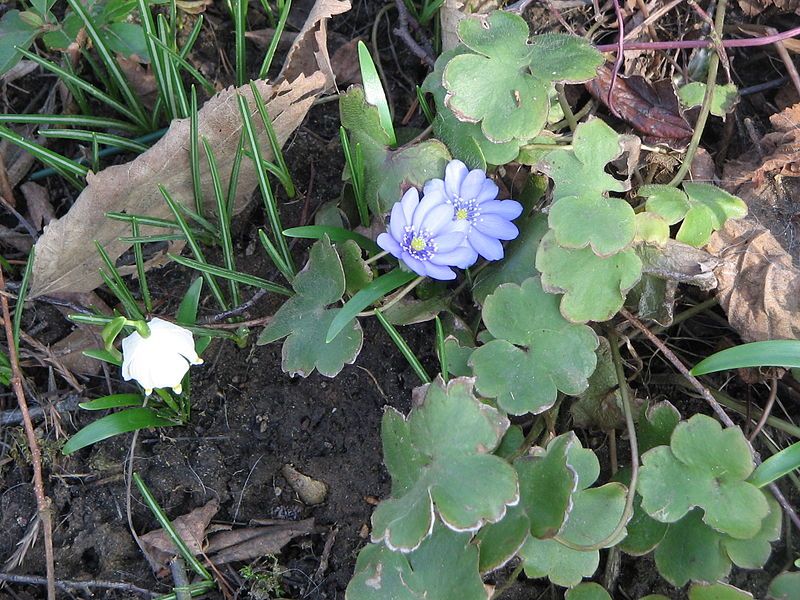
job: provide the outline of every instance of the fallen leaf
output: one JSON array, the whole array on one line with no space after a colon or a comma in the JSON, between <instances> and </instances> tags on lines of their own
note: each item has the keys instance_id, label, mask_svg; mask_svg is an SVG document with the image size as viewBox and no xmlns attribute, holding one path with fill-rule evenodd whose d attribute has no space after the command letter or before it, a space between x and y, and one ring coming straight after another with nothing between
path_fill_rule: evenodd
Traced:
<instances>
[{"instance_id":1,"label":"fallen leaf","mask_svg":"<svg viewBox=\"0 0 800 600\"><path fill-rule=\"evenodd\" d=\"M219 532L209 537L209 542L206 552L213 564L219 565L237 561L248 561L268 555L278 554L286 544L296 537L312 533L314 526L314 519L306 519L299 521L289 521L264 527L256 527Z\"/></svg>"},{"instance_id":2,"label":"fallen leaf","mask_svg":"<svg viewBox=\"0 0 800 600\"><path fill-rule=\"evenodd\" d=\"M79 326L65 337L51 346L51 351L70 372L93 376L100 372L102 365L101 361L84 355L84 351L88 349L102 347L103 342L97 329L89 326Z\"/></svg>"},{"instance_id":3,"label":"fallen leaf","mask_svg":"<svg viewBox=\"0 0 800 600\"><path fill-rule=\"evenodd\" d=\"M346 86L350 84L362 84L357 47L362 38L355 38L340 46L334 53L331 59L331 63L336 77L337 85L342 86Z\"/></svg>"},{"instance_id":4,"label":"fallen leaf","mask_svg":"<svg viewBox=\"0 0 800 600\"><path fill-rule=\"evenodd\" d=\"M664 246L649 244L638 244L637 253L642 261L642 273L666 280L689 284L706 291L717 287L716 270L719 264L719 259L710 253L669 238Z\"/></svg>"},{"instance_id":5,"label":"fallen leaf","mask_svg":"<svg viewBox=\"0 0 800 600\"><path fill-rule=\"evenodd\" d=\"M791 13L800 14L800 0L739 0L739 6L746 15L750 16L754 16L773 6L777 8L779 13Z\"/></svg>"},{"instance_id":6,"label":"fallen leaf","mask_svg":"<svg viewBox=\"0 0 800 600\"><path fill-rule=\"evenodd\" d=\"M130 234L129 224L105 219L104 214L111 210L167 218L172 216L155 184L162 184L177 201L190 205L194 202L188 149L189 120L174 120L166 135L150 149L129 163L110 167L87 177L87 185L65 217L51 222L37 243L30 297L65 291L90 291L102 283L99 273L102 263L90 239L99 241L114 262L130 245L118 239ZM325 44L326 22L329 16L349 10L350 0L318 0L290 52L282 73L273 85L259 79L255 87L265 100L279 142L283 144L302 121L315 99L334 82ZM239 93L247 99L253 115L257 114L249 86L225 89L209 100L198 113L199 135L206 138L214 151L222 181L228 181L241 129L241 121L236 98ZM241 211L258 183L252 161L244 160L241 166L235 206ZM264 148L265 157L270 159L266 137L257 117L253 121ZM201 186L210 190L211 180L205 161L201 161ZM209 212L213 212L213 194L205 194ZM142 235L154 233L153 228L142 227Z\"/></svg>"},{"instance_id":7,"label":"fallen leaf","mask_svg":"<svg viewBox=\"0 0 800 600\"><path fill-rule=\"evenodd\" d=\"M219 509L219 503L218 499L212 499L208 503L172 520L172 524L176 532L194 556L204 551L203 543L209 523ZM154 571L159 571L166 568L169 562L178 552L167 532L163 529L159 529L140 536L140 541L144 549Z\"/></svg>"},{"instance_id":8,"label":"fallen leaf","mask_svg":"<svg viewBox=\"0 0 800 600\"><path fill-rule=\"evenodd\" d=\"M55 218L55 212L51 204L48 189L34 182L27 182L19 186L26 200L28 211L28 218L31 224L39 231L51 221Z\"/></svg>"},{"instance_id":9,"label":"fallen leaf","mask_svg":"<svg viewBox=\"0 0 800 600\"><path fill-rule=\"evenodd\" d=\"M714 271L719 283L717 295L732 327L737 330L745 342L775 339L797 339L800 335L800 271L793 264L790 256L770 232L752 219L728 220L723 229L713 234L706 249L721 260L720 264Z\"/></svg>"},{"instance_id":10,"label":"fallen leaf","mask_svg":"<svg viewBox=\"0 0 800 600\"><path fill-rule=\"evenodd\" d=\"M119 65L125 77L138 97L139 97L146 108L152 110L156 102L158 89L155 77L151 69L146 69L136 57L128 58L118 54L116 58Z\"/></svg>"},{"instance_id":11,"label":"fallen leaf","mask_svg":"<svg viewBox=\"0 0 800 600\"><path fill-rule=\"evenodd\" d=\"M645 136L644 141L651 144L664 143L675 149L685 148L694 131L681 113L679 103L671 82L667 80L662 80L651 83L642 77L619 75L614 85L613 102L615 108L623 119ZM603 65L598 71L597 77L585 84L588 91L598 100L607 106L609 89L611 85L612 70Z\"/></svg>"},{"instance_id":12,"label":"fallen leaf","mask_svg":"<svg viewBox=\"0 0 800 600\"><path fill-rule=\"evenodd\" d=\"M310 506L320 504L325 501L328 491L328 486L323 482L314 479L298 471L291 464L285 464L281 472L283 476L305 505Z\"/></svg>"}]
</instances>

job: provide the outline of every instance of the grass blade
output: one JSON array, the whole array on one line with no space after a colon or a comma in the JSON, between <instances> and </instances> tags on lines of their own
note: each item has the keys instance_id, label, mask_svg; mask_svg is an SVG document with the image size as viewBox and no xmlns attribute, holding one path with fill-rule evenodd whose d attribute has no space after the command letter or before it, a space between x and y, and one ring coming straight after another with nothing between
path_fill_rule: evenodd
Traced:
<instances>
[{"instance_id":1,"label":"grass blade","mask_svg":"<svg viewBox=\"0 0 800 600\"><path fill-rule=\"evenodd\" d=\"M88 168L78 163L25 138L21 135L0 124L0 139L4 139L22 148L46 165L52 168L61 174L80 190L84 186L78 178L84 178L88 172Z\"/></svg>"},{"instance_id":2,"label":"grass blade","mask_svg":"<svg viewBox=\"0 0 800 600\"><path fill-rule=\"evenodd\" d=\"M414 272L397 269L379 277L358 292L341 308L332 321L326 336L326 343L330 343L344 328L351 321L363 310L387 294L410 282L418 276Z\"/></svg>"},{"instance_id":3,"label":"grass blade","mask_svg":"<svg viewBox=\"0 0 800 600\"><path fill-rule=\"evenodd\" d=\"M106 282L123 305L130 319L144 320L144 316L135 300L123 280L118 270L103 247L99 242L95 241L95 245L100 256L108 271L106 274L101 268L101 274Z\"/></svg>"},{"instance_id":4,"label":"grass blade","mask_svg":"<svg viewBox=\"0 0 800 600\"><path fill-rule=\"evenodd\" d=\"M436 349L440 364L440 369L442 377L445 383L448 381L449 367L446 348L444 329L440 318L436 315L435 320L435 327Z\"/></svg>"},{"instance_id":5,"label":"grass blade","mask_svg":"<svg viewBox=\"0 0 800 600\"><path fill-rule=\"evenodd\" d=\"M201 249L193 233L181 213L181 209L163 186L159 183L158 188L167 203L187 241L187 244L198 262L203 265L207 265L207 262ZM223 310L228 310L228 303L226 302L217 282L211 274L207 272L203 272L204 277L210 288L217 302Z\"/></svg>"},{"instance_id":6,"label":"grass blade","mask_svg":"<svg viewBox=\"0 0 800 600\"><path fill-rule=\"evenodd\" d=\"M358 54L365 96L367 102L378 109L380 124L389 137L391 147L395 147L397 144L396 136L392 122L392 118L387 99L385 94L383 85L379 76L374 62L366 46L362 41L358 41Z\"/></svg>"},{"instance_id":7,"label":"grass blade","mask_svg":"<svg viewBox=\"0 0 800 600\"><path fill-rule=\"evenodd\" d=\"M229 219L232 216L235 203L236 194L238 187L239 176L241 167L242 159L245 153L244 146L244 132L241 132L234 160L232 164L227 193L227 205Z\"/></svg>"},{"instance_id":8,"label":"grass blade","mask_svg":"<svg viewBox=\"0 0 800 600\"><path fill-rule=\"evenodd\" d=\"M259 79L265 79L270 68L280 40L286 24L291 7L291 0L287 0L280 9L281 13L269 46L259 71Z\"/></svg>"},{"instance_id":9,"label":"grass blade","mask_svg":"<svg viewBox=\"0 0 800 600\"><path fill-rule=\"evenodd\" d=\"M231 226L226 200L223 193L216 160L212 148L204 137L202 141L212 180L212 185L217 206L219 229L220 233L219 240L222 250L225 268L231 271L236 271L235 260L235 255L232 242L230 226ZM240 304L240 295L236 280L229 280L232 302L235 306Z\"/></svg>"},{"instance_id":10,"label":"grass blade","mask_svg":"<svg viewBox=\"0 0 800 600\"><path fill-rule=\"evenodd\" d=\"M375 309L375 316L387 332L394 343L409 363L414 371L423 383L430 383L431 379L417 357L397 330L383 315L379 309Z\"/></svg>"},{"instance_id":11,"label":"grass blade","mask_svg":"<svg viewBox=\"0 0 800 600\"><path fill-rule=\"evenodd\" d=\"M35 245L31 249L22 278L14 311L12 324L13 340L16 348L19 348L19 339L25 300L27 296L35 255Z\"/></svg>"},{"instance_id":12,"label":"grass blade","mask_svg":"<svg viewBox=\"0 0 800 600\"><path fill-rule=\"evenodd\" d=\"M200 176L199 134L198 113L196 90L194 86L191 87L190 122L190 163L195 204L195 210L199 215L203 215L203 191Z\"/></svg>"},{"instance_id":13,"label":"grass blade","mask_svg":"<svg viewBox=\"0 0 800 600\"><path fill-rule=\"evenodd\" d=\"M795 470L800 469L800 442L797 442L773 455L760 464L751 475L747 481L753 485L760 488L765 486L790 473Z\"/></svg>"},{"instance_id":14,"label":"grass blade","mask_svg":"<svg viewBox=\"0 0 800 600\"><path fill-rule=\"evenodd\" d=\"M265 104L254 82L251 82L250 85L260 117L264 126L277 167L282 174L278 176L289 198L294 198L296 194L295 187L284 157L281 146L277 138L272 122Z\"/></svg>"},{"instance_id":15,"label":"grass blade","mask_svg":"<svg viewBox=\"0 0 800 600\"><path fill-rule=\"evenodd\" d=\"M147 150L148 146L127 138L111 134L82 130L46 129L39 129L38 134L46 138L67 139L91 143L95 141L100 144L134 152L141 153Z\"/></svg>"},{"instance_id":16,"label":"grass blade","mask_svg":"<svg viewBox=\"0 0 800 600\"><path fill-rule=\"evenodd\" d=\"M134 243L133 248L140 291L145 307L146 313L151 313L153 308L152 301L147 280L142 247L140 243ZM139 222L134 216L131 220L131 225L132 235L134 238L139 237L140 232L139 227Z\"/></svg>"},{"instance_id":17,"label":"grass blade","mask_svg":"<svg viewBox=\"0 0 800 600\"><path fill-rule=\"evenodd\" d=\"M116 408L123 408L141 406L143 401L142 394L114 394L95 399L87 402L79 403L80 408L91 411L104 410Z\"/></svg>"},{"instance_id":18,"label":"grass blade","mask_svg":"<svg viewBox=\"0 0 800 600\"><path fill-rule=\"evenodd\" d=\"M235 271L207 263L176 255L169 254L170 258L179 264L196 270L206 275L219 277L247 285L268 290L275 293L289 297L294 295L289 289L259 277Z\"/></svg>"},{"instance_id":19,"label":"grass blade","mask_svg":"<svg viewBox=\"0 0 800 600\"><path fill-rule=\"evenodd\" d=\"M355 144L355 152L353 152L346 129L340 126L340 139L346 163L350 177L350 182L352 186L357 209L362 226L368 227L369 223L369 211L367 202L365 197L364 176L365 176L363 158L361 151L360 144Z\"/></svg>"},{"instance_id":20,"label":"grass blade","mask_svg":"<svg viewBox=\"0 0 800 600\"><path fill-rule=\"evenodd\" d=\"M700 375L730 369L748 367L771 366L796 368L800 366L800 340L772 340L744 344L715 353L698 363L690 372L694 375Z\"/></svg>"},{"instance_id":21,"label":"grass blade","mask_svg":"<svg viewBox=\"0 0 800 600\"><path fill-rule=\"evenodd\" d=\"M291 282L294 278L294 274L291 268L285 264L283 258L270 240L265 231L260 229L258 232L259 238L268 256L279 271L287 281Z\"/></svg>"},{"instance_id":22,"label":"grass blade","mask_svg":"<svg viewBox=\"0 0 800 600\"><path fill-rule=\"evenodd\" d=\"M79 431L68 440L61 450L64 455L69 455L80 449L104 440L121 434L143 429L175 426L177 423L159 416L154 410L143 408L132 408L108 415L91 423Z\"/></svg>"},{"instance_id":23,"label":"grass blade","mask_svg":"<svg viewBox=\"0 0 800 600\"><path fill-rule=\"evenodd\" d=\"M235 43L235 61L236 83L237 87L241 87L245 83L246 57L245 39L246 25L247 0L230 0L234 25Z\"/></svg>"},{"instance_id":24,"label":"grass blade","mask_svg":"<svg viewBox=\"0 0 800 600\"><path fill-rule=\"evenodd\" d=\"M374 241L356 232L342 228L333 226L310 225L292 228L287 229L283 231L283 235L294 238L315 239L321 239L327 235L331 241L338 242L343 242L349 240L354 241L371 255L379 254L383 251Z\"/></svg>"},{"instance_id":25,"label":"grass blade","mask_svg":"<svg viewBox=\"0 0 800 600\"><path fill-rule=\"evenodd\" d=\"M134 133L140 131L139 127L128 122L110 118L81 115L30 114L0 114L0 123L29 124L34 124L64 126L105 128L110 129L116 129Z\"/></svg>"},{"instance_id":26,"label":"grass blade","mask_svg":"<svg viewBox=\"0 0 800 600\"><path fill-rule=\"evenodd\" d=\"M199 303L203 285L203 277L198 277L189 287L182 300L176 313L176 321L179 323L192 324L196 323Z\"/></svg>"},{"instance_id":27,"label":"grass blade","mask_svg":"<svg viewBox=\"0 0 800 600\"><path fill-rule=\"evenodd\" d=\"M151 35L152 41L165 56L163 57L170 59L174 64L177 63L191 75L206 91L209 95L213 95L216 91L213 85L194 67L179 53L170 48L157 37Z\"/></svg>"}]
</instances>

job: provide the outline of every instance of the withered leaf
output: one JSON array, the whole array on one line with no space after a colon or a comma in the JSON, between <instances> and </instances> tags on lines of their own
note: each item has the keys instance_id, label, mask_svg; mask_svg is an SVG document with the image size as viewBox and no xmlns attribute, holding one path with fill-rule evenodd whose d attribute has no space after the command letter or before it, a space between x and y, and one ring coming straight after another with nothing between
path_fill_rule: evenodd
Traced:
<instances>
[{"instance_id":1,"label":"withered leaf","mask_svg":"<svg viewBox=\"0 0 800 600\"><path fill-rule=\"evenodd\" d=\"M644 78L637 75L628 77L621 75L616 78L612 94L613 104L621 117L643 135L646 143L664 143L675 149L684 149L694 131L681 113L679 103L671 82L667 80L662 80L651 83ZM609 90L611 86L612 70L605 65L598 70L598 76L585 84L587 90L597 99L607 106Z\"/></svg>"},{"instance_id":2,"label":"withered leaf","mask_svg":"<svg viewBox=\"0 0 800 600\"><path fill-rule=\"evenodd\" d=\"M306 519L299 521L289 521L264 527L256 527L219 532L209 536L209 543L206 551L214 565L219 565L237 561L247 561L271 554L278 554L287 543L297 537L311 533L314 527L314 519Z\"/></svg>"},{"instance_id":3,"label":"withered leaf","mask_svg":"<svg viewBox=\"0 0 800 600\"><path fill-rule=\"evenodd\" d=\"M749 16L754 16L773 6L777 8L779 13L791 13L800 14L800 0L739 0L738 2L740 7L745 14Z\"/></svg>"},{"instance_id":4,"label":"withered leaf","mask_svg":"<svg viewBox=\"0 0 800 600\"><path fill-rule=\"evenodd\" d=\"M191 205L193 201L191 170L189 164L189 121L185 119L173 121L167 134L155 145L130 163L113 166L87 178L88 184L65 217L50 223L37 243L30 297L67 291L89 291L101 284L99 272L102 263L91 241L95 240L104 246L112 260L116 260L130 245L118 239L131 233L127 223L106 219L104 214L111 210L166 218L171 214L156 186L161 183L177 201ZM334 83L325 45L326 21L332 15L346 11L350 6L349 0L318 0L291 50L281 76L273 85L261 80L256 82L256 88L265 100L278 140L282 144L302 121L315 99ZM229 177L242 126L236 98L240 93L248 100L265 156L269 158L266 136L260 124L249 86L225 89L209 100L199 112L199 135L207 139L215 153L221 178L226 182ZM241 209L257 185L256 173L251 160L242 162L235 206ZM205 162L201 160L201 186L210 190L211 179ZM211 209L213 202L211 193L203 196ZM153 229L142 227L142 235L153 233Z\"/></svg>"},{"instance_id":5,"label":"withered leaf","mask_svg":"<svg viewBox=\"0 0 800 600\"><path fill-rule=\"evenodd\" d=\"M208 503L172 520L172 524L177 534L187 546L192 554L197 555L204 551L203 543L209 523L219 509L219 503L218 499L211 499ZM150 532L140 537L140 541L151 560L151 567L157 571L166 567L171 558L175 556L178 552L171 539L164 529L159 529Z\"/></svg>"},{"instance_id":6,"label":"withered leaf","mask_svg":"<svg viewBox=\"0 0 800 600\"><path fill-rule=\"evenodd\" d=\"M714 270L719 283L718 298L728 316L728 320L745 341L760 341L774 339L797 339L800 335L800 271L793 265L791 257L768 230L753 220L745 218L727 221L724 228L714 233L707 247L708 251L720 259L720 265Z\"/></svg>"}]
</instances>

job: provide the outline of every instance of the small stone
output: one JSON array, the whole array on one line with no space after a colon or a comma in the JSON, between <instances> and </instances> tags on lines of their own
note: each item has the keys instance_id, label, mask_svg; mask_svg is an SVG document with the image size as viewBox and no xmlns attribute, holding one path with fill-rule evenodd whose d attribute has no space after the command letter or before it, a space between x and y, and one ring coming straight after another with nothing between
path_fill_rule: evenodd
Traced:
<instances>
[{"instance_id":1,"label":"small stone","mask_svg":"<svg viewBox=\"0 0 800 600\"><path fill-rule=\"evenodd\" d=\"M297 471L292 465L286 464L282 469L282 474L303 503L308 506L320 504L325 501L328 491L328 486L323 482L314 479Z\"/></svg>"}]
</instances>

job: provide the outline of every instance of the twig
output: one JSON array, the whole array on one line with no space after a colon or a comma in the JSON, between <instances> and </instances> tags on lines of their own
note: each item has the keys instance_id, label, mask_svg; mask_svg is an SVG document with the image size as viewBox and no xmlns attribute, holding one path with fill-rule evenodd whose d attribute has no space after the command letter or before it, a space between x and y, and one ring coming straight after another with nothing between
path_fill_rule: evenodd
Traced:
<instances>
[{"instance_id":1,"label":"twig","mask_svg":"<svg viewBox=\"0 0 800 600\"><path fill-rule=\"evenodd\" d=\"M435 63L434 58L414 40L409 31L409 20L412 18L403 0L395 0L395 5L398 12L398 27L393 29L393 33L399 37L406 45L410 51L428 66L433 68Z\"/></svg>"},{"instance_id":2,"label":"twig","mask_svg":"<svg viewBox=\"0 0 800 600\"><path fill-rule=\"evenodd\" d=\"M50 500L45 493L42 472L42 462L40 449L37 442L22 384L22 377L19 365L16 344L14 338L8 300L5 296L0 296L1 305L8 348L8 354L12 372L11 384L17 399L22 416L24 428L31 455L31 459L34 475L34 488L38 513L42 523L44 541L47 582L47 590L48 600L55 600L56 596L53 543L52 534L52 521L50 509ZM5 283L2 269L0 269L0 289L5 288Z\"/></svg>"},{"instance_id":3,"label":"twig","mask_svg":"<svg viewBox=\"0 0 800 600\"><path fill-rule=\"evenodd\" d=\"M77 409L82 397L77 394L69 394L66 398L55 404L53 408L60 413L73 411ZM0 426L12 426L17 425L23 421L22 411L19 409L11 409L13 410L0 411ZM29 415L32 420L40 418L44 415L44 408L41 406L35 406L29 409Z\"/></svg>"},{"instance_id":4,"label":"twig","mask_svg":"<svg viewBox=\"0 0 800 600\"><path fill-rule=\"evenodd\" d=\"M756 426L750 435L748 439L752 443L764 427L768 420L777 397L778 385L778 378L774 373L771 378L771 386L769 395L761 416Z\"/></svg>"},{"instance_id":5,"label":"twig","mask_svg":"<svg viewBox=\"0 0 800 600\"><path fill-rule=\"evenodd\" d=\"M212 315L203 318L198 321L198 325L204 325L212 323L216 323L225 319L241 315L251 308L267 293L267 289L258 289L249 300L237 306L225 311Z\"/></svg>"},{"instance_id":6,"label":"twig","mask_svg":"<svg viewBox=\"0 0 800 600\"><path fill-rule=\"evenodd\" d=\"M641 23L637 25L627 32L624 39L627 40L632 39L645 27L651 28L651 25L684 0L673 0L652 13ZM651 36L656 32L652 31ZM626 45L625 49L629 49Z\"/></svg>"},{"instance_id":7,"label":"twig","mask_svg":"<svg viewBox=\"0 0 800 600\"><path fill-rule=\"evenodd\" d=\"M618 0L613 0L613 4L615 12L618 28L618 36L616 58L613 66L610 84L607 97L607 105L612 114L618 118L622 118L614 105L613 94L618 75L624 60L624 21L621 7Z\"/></svg>"},{"instance_id":8,"label":"twig","mask_svg":"<svg viewBox=\"0 0 800 600\"><path fill-rule=\"evenodd\" d=\"M92 588L99 589L107 589L123 591L138 594L150 598L159 597L158 593L130 584L122 582L95 580L75 581L77 580L55 580L55 586L67 592L74 590L83 590L87 595L92 596ZM26 575L20 575L0 572L0 581L28 585L47 585L47 579L42 577Z\"/></svg>"},{"instance_id":9,"label":"twig","mask_svg":"<svg viewBox=\"0 0 800 600\"><path fill-rule=\"evenodd\" d=\"M720 54L724 54L724 49L719 47L719 40L721 40L727 4L727 0L719 0L716 10L714 24L714 37L717 50L709 59L705 93L693 134L682 163L678 171L669 183L672 187L680 184L688 173L691 167L694 156L699 147L706 123L711 111L711 107L716 84L717 73L720 62Z\"/></svg>"},{"instance_id":10,"label":"twig","mask_svg":"<svg viewBox=\"0 0 800 600\"><path fill-rule=\"evenodd\" d=\"M695 377L689 371L679 358L641 322L624 308L620 310L620 314L634 326L643 333L683 376L691 385L708 403L726 427L735 427L734 423L708 389ZM785 512L800 531L800 519L792 506L785 497L775 483L771 483L768 487ZM756 465L761 463L759 455L748 441Z\"/></svg>"},{"instance_id":11,"label":"twig","mask_svg":"<svg viewBox=\"0 0 800 600\"><path fill-rule=\"evenodd\" d=\"M7 198L0 194L0 202L19 222L27 231L34 241L38 240L39 234L35 227L22 215L18 212Z\"/></svg>"}]
</instances>

